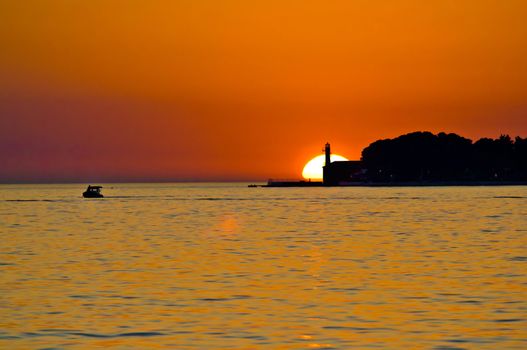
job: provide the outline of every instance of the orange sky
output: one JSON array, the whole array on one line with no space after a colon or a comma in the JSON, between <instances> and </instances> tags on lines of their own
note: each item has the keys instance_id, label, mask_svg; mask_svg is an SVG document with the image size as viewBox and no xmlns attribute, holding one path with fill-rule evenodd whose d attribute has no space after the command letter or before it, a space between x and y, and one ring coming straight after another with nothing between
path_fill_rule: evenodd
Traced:
<instances>
[{"instance_id":1,"label":"orange sky","mask_svg":"<svg viewBox=\"0 0 527 350\"><path fill-rule=\"evenodd\" d=\"M455 132L469 138L496 137L503 133L527 137L527 2L522 0L426 1L338 0L312 1L223 1L219 0L141 1L5 1L0 1L0 182L21 181L210 180L264 180L270 177L299 178L304 164L320 152L325 142L330 141L335 152L357 160L363 147L376 140L418 130Z\"/></svg>"}]
</instances>

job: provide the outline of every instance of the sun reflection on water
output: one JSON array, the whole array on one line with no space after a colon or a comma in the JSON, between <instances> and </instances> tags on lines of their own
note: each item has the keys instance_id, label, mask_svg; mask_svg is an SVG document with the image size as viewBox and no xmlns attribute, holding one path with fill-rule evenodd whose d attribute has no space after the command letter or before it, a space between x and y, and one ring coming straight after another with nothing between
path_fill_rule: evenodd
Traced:
<instances>
[{"instance_id":1,"label":"sun reflection on water","mask_svg":"<svg viewBox=\"0 0 527 350\"><path fill-rule=\"evenodd\" d=\"M257 192L242 185L208 185L115 185L115 190L128 197L89 202L78 198L78 188L72 185L3 187L0 196L0 348L17 349L37 348L218 349L251 349L360 348L377 347L395 349L419 348L436 349L458 347L525 349L527 290L525 283L527 208L527 188L357 188L267 189ZM30 202L10 202L12 198L38 200Z\"/></svg>"}]
</instances>

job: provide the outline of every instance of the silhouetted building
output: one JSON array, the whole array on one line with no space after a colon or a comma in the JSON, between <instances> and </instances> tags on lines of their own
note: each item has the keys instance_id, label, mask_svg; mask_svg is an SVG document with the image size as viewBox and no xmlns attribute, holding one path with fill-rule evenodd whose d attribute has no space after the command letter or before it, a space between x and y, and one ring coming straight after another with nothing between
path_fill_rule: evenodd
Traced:
<instances>
[{"instance_id":1,"label":"silhouetted building","mask_svg":"<svg viewBox=\"0 0 527 350\"><path fill-rule=\"evenodd\" d=\"M330 158L331 154L330 144L326 143L324 151L325 151L325 165L323 168L323 181L324 185L329 186L345 185L353 182L357 182L365 180L365 171L361 161L337 161L331 162Z\"/></svg>"},{"instance_id":2,"label":"silhouetted building","mask_svg":"<svg viewBox=\"0 0 527 350\"><path fill-rule=\"evenodd\" d=\"M325 150L324 148L325 156L325 162L324 166L328 166L331 162L331 157L330 159L331 154L330 145L328 142L325 145Z\"/></svg>"}]
</instances>

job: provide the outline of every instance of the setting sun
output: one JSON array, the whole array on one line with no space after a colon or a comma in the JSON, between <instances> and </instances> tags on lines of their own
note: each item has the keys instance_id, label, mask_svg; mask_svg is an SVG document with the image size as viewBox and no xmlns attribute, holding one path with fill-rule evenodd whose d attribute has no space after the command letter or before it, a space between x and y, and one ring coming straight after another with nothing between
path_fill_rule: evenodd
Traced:
<instances>
[{"instance_id":1,"label":"setting sun","mask_svg":"<svg viewBox=\"0 0 527 350\"><path fill-rule=\"evenodd\" d=\"M325 155L321 155L317 156L310 160L304 167L302 173L303 178L315 180L319 180L323 178L323 168L325 161ZM347 161L348 159L342 156L335 154L331 154L330 158L331 162L336 161Z\"/></svg>"}]
</instances>

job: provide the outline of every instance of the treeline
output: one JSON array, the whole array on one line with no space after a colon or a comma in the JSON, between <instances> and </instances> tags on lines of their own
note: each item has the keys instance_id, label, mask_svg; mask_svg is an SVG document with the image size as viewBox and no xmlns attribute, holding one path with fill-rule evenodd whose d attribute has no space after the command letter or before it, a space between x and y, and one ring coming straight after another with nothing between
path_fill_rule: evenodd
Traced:
<instances>
[{"instance_id":1,"label":"treeline","mask_svg":"<svg viewBox=\"0 0 527 350\"><path fill-rule=\"evenodd\" d=\"M509 135L501 135L498 139L482 138L475 142L471 140L452 133L448 134L442 132L436 135L429 132L414 132L391 139L379 140L372 143L362 151L362 161L366 171L366 176L369 181L381 182L404 181L527 181L527 138L516 137L513 141Z\"/></svg>"}]
</instances>

